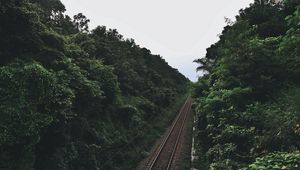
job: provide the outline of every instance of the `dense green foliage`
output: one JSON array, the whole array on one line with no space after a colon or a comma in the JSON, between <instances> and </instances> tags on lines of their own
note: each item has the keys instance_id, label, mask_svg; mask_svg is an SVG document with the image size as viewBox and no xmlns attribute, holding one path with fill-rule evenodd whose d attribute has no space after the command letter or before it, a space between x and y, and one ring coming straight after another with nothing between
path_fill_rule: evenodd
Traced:
<instances>
[{"instance_id":1,"label":"dense green foliage","mask_svg":"<svg viewBox=\"0 0 300 170\"><path fill-rule=\"evenodd\" d=\"M299 161L300 137L300 78L300 0L288 0L278 3L266 0L256 0L250 7L240 10L240 14L236 17L237 21L226 26L220 37L219 41L207 49L206 57L195 61L201 65L197 68L205 73L194 86L195 108L197 116L197 134L200 162L202 169L238 169L249 165L254 162L248 169L285 169L291 169L300 165Z\"/></svg>"},{"instance_id":2,"label":"dense green foliage","mask_svg":"<svg viewBox=\"0 0 300 170\"><path fill-rule=\"evenodd\" d=\"M300 165L299 166L300 158L300 153L298 152L294 152L296 153L273 153L269 154L264 157L260 158L257 158L256 161L247 168L243 168L243 170L270 170L283 169L298 170Z\"/></svg>"},{"instance_id":3,"label":"dense green foliage","mask_svg":"<svg viewBox=\"0 0 300 170\"><path fill-rule=\"evenodd\" d=\"M58 0L0 0L0 128L0 169L11 170L25 170L34 169L49 170L86 169L90 170L103 169L133 169L145 153L151 143L157 136L157 131L167 109L174 104L177 96L181 96L185 93L188 80L175 69L171 68L160 56L152 55L150 51L140 47L131 39L124 39L117 31L100 26L90 32L88 26L89 20L81 13L72 18L64 14L66 7Z\"/></svg>"}]
</instances>

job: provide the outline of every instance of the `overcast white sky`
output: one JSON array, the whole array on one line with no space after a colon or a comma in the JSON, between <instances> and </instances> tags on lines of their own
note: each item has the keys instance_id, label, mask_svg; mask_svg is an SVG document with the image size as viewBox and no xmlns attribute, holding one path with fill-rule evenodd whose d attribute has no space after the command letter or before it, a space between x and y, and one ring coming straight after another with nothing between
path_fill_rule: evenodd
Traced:
<instances>
[{"instance_id":1,"label":"overcast white sky","mask_svg":"<svg viewBox=\"0 0 300 170\"><path fill-rule=\"evenodd\" d=\"M115 28L126 38L133 38L138 45L148 48L154 54L160 54L172 67L176 68L183 74L191 80L195 81L200 73L195 72L197 66L192 60L205 56L206 48L218 40L217 36L222 30L225 25L224 17L234 19L238 13L239 9L247 7L254 0L60 0L65 4L67 11L66 13L72 16L80 12L87 16L91 20L90 25L91 29L99 25L103 25L109 28Z\"/></svg>"}]
</instances>

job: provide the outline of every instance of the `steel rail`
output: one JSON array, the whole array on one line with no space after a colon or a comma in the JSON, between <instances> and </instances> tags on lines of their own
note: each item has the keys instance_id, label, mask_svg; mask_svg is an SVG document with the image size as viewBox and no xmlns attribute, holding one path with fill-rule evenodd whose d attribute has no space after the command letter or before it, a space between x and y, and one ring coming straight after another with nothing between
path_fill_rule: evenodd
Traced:
<instances>
[{"instance_id":1,"label":"steel rail","mask_svg":"<svg viewBox=\"0 0 300 170\"><path fill-rule=\"evenodd\" d=\"M190 103L190 97L188 97L185 102L183 106L181 108L178 115L175 120L171 127L171 128L168 134L164 139L160 146L159 145L158 152L156 154L149 167L148 170L152 170L158 159L162 152L162 151L166 145L166 144L175 128L175 127L177 124L179 119L182 115L184 113L182 113L185 109L188 106L186 114L184 116L184 120L181 126L180 132L179 133L177 137L175 146L172 148L175 149L176 149L179 142L180 136L182 132L183 126L185 122L187 115L190 109L189 107ZM175 154L175 152L173 149L172 153L172 154L168 163L168 169L171 166L172 160Z\"/></svg>"},{"instance_id":2,"label":"steel rail","mask_svg":"<svg viewBox=\"0 0 300 170\"><path fill-rule=\"evenodd\" d=\"M188 104L187 112L185 114L183 123L181 124L180 131L177 137L175 145L174 145L172 153L168 163L167 170L169 170L171 167L175 154L177 150L178 145L181 137L182 137L181 135L184 128L185 123L187 118L187 116L190 110L190 101Z\"/></svg>"}]
</instances>

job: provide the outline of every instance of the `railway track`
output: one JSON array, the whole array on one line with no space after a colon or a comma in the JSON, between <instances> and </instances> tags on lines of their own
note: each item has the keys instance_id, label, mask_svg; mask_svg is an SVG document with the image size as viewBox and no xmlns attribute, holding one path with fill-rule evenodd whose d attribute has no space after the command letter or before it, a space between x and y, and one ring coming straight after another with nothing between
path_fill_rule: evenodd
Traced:
<instances>
[{"instance_id":1,"label":"railway track","mask_svg":"<svg viewBox=\"0 0 300 170\"><path fill-rule=\"evenodd\" d=\"M175 168L175 163L176 157L180 143L180 141L183 136L183 131L185 123L191 107L192 101L191 97L188 97L184 104L181 108L177 116L172 124L170 129L166 136L163 138L161 143L157 149L155 151L150 157L147 166L147 170L170 170Z\"/></svg>"}]
</instances>

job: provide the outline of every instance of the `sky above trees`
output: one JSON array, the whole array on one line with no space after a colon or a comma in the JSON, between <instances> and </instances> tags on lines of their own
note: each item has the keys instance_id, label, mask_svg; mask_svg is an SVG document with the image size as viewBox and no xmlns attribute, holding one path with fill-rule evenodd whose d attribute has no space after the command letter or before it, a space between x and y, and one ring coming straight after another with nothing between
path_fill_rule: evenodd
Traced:
<instances>
[{"instance_id":1,"label":"sky above trees","mask_svg":"<svg viewBox=\"0 0 300 170\"><path fill-rule=\"evenodd\" d=\"M205 56L206 50L210 45L219 40L218 35L226 24L224 17L234 20L234 16L238 14L239 9L247 7L253 0L188 0L163 0L165 1L157 0L108 0L61 0L65 5L67 10L67 14L72 15L82 12L91 20L90 24L90 28L94 28L98 25L104 25L110 28L115 28L126 38L133 38L140 46L149 48L153 54L159 54L163 56L169 64L177 69L194 82L201 73L196 73L197 64L193 63L193 60Z\"/></svg>"}]
</instances>

